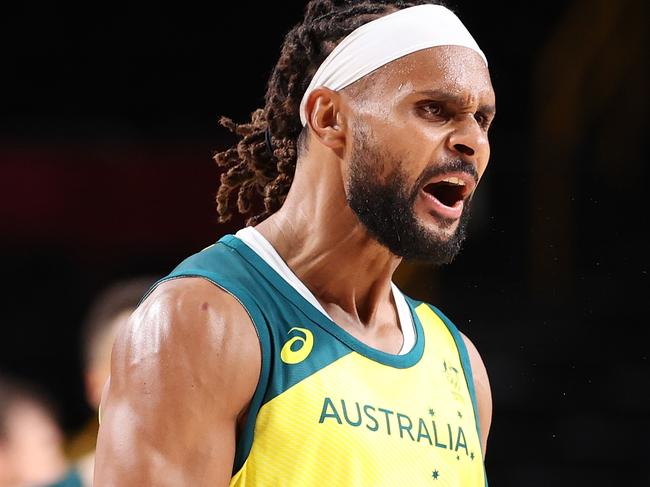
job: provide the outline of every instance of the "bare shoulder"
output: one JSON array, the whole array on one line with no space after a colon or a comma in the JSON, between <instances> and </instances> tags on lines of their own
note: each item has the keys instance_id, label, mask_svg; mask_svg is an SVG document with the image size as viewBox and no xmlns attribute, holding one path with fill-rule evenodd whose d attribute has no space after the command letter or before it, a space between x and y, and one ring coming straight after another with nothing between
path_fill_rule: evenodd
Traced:
<instances>
[{"instance_id":1,"label":"bare shoulder","mask_svg":"<svg viewBox=\"0 0 650 487\"><path fill-rule=\"evenodd\" d=\"M470 361L477 401L481 433L481 441L484 455L487 447L487 441L492 419L492 397L488 374L484 363L476 347L468 337L461 333L462 337L467 349Z\"/></svg>"},{"instance_id":2,"label":"bare shoulder","mask_svg":"<svg viewBox=\"0 0 650 487\"><path fill-rule=\"evenodd\" d=\"M119 333L114 346L112 360L112 372L131 372L151 361L158 367L168 368L172 377L179 373L190 373L198 381L208 385L221 375L226 379L235 372L250 369L259 371L260 347L249 315L236 298L203 278L180 278L162 284L141 304L131 317L128 324ZM132 374L120 374L112 378L118 383L121 378L132 379ZM228 370L232 364L234 370Z\"/></svg>"},{"instance_id":3,"label":"bare shoulder","mask_svg":"<svg viewBox=\"0 0 650 487\"><path fill-rule=\"evenodd\" d=\"M111 363L111 376L102 401L100 434L98 440L95 482L100 485L201 485L209 479L213 485L222 485L230 478L238 419L244 414L253 395L259 378L261 357L259 341L248 313L235 298L206 280L199 278L181 278L163 283L142 303L119 333L113 348Z\"/></svg>"},{"instance_id":4,"label":"bare shoulder","mask_svg":"<svg viewBox=\"0 0 650 487\"><path fill-rule=\"evenodd\" d=\"M259 351L259 346L246 346L258 343L251 320L246 310L235 297L203 278L179 278L162 283L139 307L132 316L128 327L124 329L120 337L122 344L138 343L144 349L155 353L162 342L173 351L182 352L191 350L191 356L199 359L204 364L213 358L210 352L241 345L240 353ZM202 352L208 352L209 356L196 356Z\"/></svg>"}]
</instances>

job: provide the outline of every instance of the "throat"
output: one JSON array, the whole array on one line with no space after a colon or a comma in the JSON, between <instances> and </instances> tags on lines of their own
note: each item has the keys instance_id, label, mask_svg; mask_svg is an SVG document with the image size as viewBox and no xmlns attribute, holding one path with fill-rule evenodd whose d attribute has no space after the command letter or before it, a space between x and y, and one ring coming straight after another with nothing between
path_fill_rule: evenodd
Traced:
<instances>
[{"instance_id":1,"label":"throat","mask_svg":"<svg viewBox=\"0 0 650 487\"><path fill-rule=\"evenodd\" d=\"M404 343L404 339L397 311L392 305L389 309L378 309L372 321L369 322L360 320L356 317L344 311L339 306L327 306L327 311L332 320L341 328L368 347L387 353L397 355L402 350Z\"/></svg>"}]
</instances>

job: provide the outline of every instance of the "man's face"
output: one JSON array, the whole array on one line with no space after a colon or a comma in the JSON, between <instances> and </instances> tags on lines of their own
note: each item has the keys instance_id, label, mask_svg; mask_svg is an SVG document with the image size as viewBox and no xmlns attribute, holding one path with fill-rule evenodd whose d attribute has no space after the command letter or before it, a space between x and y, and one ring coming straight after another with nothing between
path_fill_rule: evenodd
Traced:
<instances>
[{"instance_id":1,"label":"man's face","mask_svg":"<svg viewBox=\"0 0 650 487\"><path fill-rule=\"evenodd\" d=\"M488 129L494 115L494 95L487 68L479 55L470 49L454 46L443 46L416 52L389 64L347 89L352 94L354 111L352 143L348 153L349 161L346 190L349 204L360 220L374 237L398 256L440 264L450 262L460 249L469 215L469 204L475 188L487 165L489 157Z\"/></svg>"}]
</instances>

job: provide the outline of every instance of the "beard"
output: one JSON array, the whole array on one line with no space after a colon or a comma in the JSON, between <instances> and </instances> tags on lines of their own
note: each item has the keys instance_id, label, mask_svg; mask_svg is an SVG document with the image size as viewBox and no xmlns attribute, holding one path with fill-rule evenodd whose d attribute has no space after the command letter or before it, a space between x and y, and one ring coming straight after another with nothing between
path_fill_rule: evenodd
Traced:
<instances>
[{"instance_id":1,"label":"beard","mask_svg":"<svg viewBox=\"0 0 650 487\"><path fill-rule=\"evenodd\" d=\"M408 179L398 159L373 147L368 143L369 137L362 133L356 133L350 165L350 173L346 186L348 204L369 233L382 245L388 248L391 253L408 260L415 260L434 265L443 265L451 262L459 252L466 235L466 230L470 215L470 198L465 200L463 210L454 233L450 236L439 234L427 228L415 217L414 205L419 193L431 178L439 174L454 171L465 171L477 179L477 172L473 165L460 159L448 159L435 166L426 168L410 189L408 185ZM449 228L456 221L437 217L439 228ZM387 174L383 174L383 167L394 168Z\"/></svg>"}]
</instances>

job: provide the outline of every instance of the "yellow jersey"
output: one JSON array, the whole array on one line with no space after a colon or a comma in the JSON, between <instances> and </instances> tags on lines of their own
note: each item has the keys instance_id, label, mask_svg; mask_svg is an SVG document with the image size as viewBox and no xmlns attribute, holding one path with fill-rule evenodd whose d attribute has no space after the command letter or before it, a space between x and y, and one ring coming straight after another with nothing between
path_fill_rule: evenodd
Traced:
<instances>
[{"instance_id":1,"label":"yellow jersey","mask_svg":"<svg viewBox=\"0 0 650 487\"><path fill-rule=\"evenodd\" d=\"M482 487L487 485L480 442L479 425L470 364L463 340L455 326L436 307L407 298L415 326L416 338L414 348L402 355L393 355L371 348L349 334L318 310L285 281L257 254L238 238L229 234L212 246L184 261L167 277L202 276L236 297L249 314L259 337L262 354L262 370L244 428L238 434L231 487L268 486L409 486Z\"/></svg>"}]
</instances>

